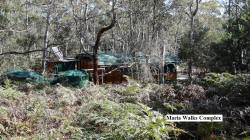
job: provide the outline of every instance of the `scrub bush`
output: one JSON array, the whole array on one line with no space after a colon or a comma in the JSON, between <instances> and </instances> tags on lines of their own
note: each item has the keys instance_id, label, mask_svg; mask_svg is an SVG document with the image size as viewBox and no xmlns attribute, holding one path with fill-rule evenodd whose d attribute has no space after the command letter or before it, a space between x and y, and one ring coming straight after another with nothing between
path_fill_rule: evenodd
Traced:
<instances>
[{"instance_id":1,"label":"scrub bush","mask_svg":"<svg viewBox=\"0 0 250 140\"><path fill-rule=\"evenodd\" d=\"M232 75L228 73L217 74L215 73L210 73L202 80L201 84L211 92L212 92L220 96L223 96L232 93L240 93L244 94L250 91L250 74L242 74Z\"/></svg>"}]
</instances>

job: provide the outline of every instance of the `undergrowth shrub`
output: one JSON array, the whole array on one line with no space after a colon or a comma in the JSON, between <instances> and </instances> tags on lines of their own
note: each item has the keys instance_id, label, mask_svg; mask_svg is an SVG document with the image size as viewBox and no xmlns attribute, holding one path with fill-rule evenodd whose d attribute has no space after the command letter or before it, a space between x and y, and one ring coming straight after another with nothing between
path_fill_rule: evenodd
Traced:
<instances>
[{"instance_id":1,"label":"undergrowth shrub","mask_svg":"<svg viewBox=\"0 0 250 140\"><path fill-rule=\"evenodd\" d=\"M149 96L150 100L148 104L147 105L155 110L156 110L164 114L171 113L173 113L174 110L176 110L175 103L172 101L174 100L176 96L176 92L173 86L167 85L155 85L151 87L153 89L149 92Z\"/></svg>"},{"instance_id":2,"label":"undergrowth shrub","mask_svg":"<svg viewBox=\"0 0 250 140\"><path fill-rule=\"evenodd\" d=\"M80 126L84 126L84 134L85 138L94 139L98 139L96 138L103 139L148 139L152 138L157 140L164 139L174 138L178 136L183 130L176 128L174 124L166 121L163 115L158 112L150 110L147 106L141 104L121 103L117 103L105 100L99 103L93 102L82 108L78 112L78 120Z\"/></svg>"},{"instance_id":3,"label":"undergrowth shrub","mask_svg":"<svg viewBox=\"0 0 250 140\"><path fill-rule=\"evenodd\" d=\"M229 94L223 97L215 95L210 98L205 98L205 89L214 86L216 94L219 88L213 81L221 82L221 77L215 74L210 77L210 83L204 88L198 85L186 85L179 83L172 86L170 85L144 84L143 86L132 81L128 84L118 85L107 85L97 86L90 84L87 88L79 89L63 87L59 84L52 86L42 84L38 85L29 83L20 85L16 88L10 84L9 88L0 87L0 139L179 139L178 134L185 133L181 128L189 131L195 136L191 138L203 138L213 136L221 136L225 134L229 135L232 133L234 136L248 130L244 127L249 123L248 117L250 112L249 108L234 108L232 101L239 101L238 98L233 99L234 95L238 97L247 97L243 92L250 89L243 86L247 86L249 82L245 75L237 77L226 74L220 74L225 76L223 76L238 82L233 84L230 88L243 94ZM182 124L166 122L164 115L169 114L198 113L203 114L212 113L219 114L222 112L228 119L224 120L229 126L232 124L236 127L229 127L221 126L208 123L203 125L186 126ZM220 131L216 128L220 128L223 132Z\"/></svg>"},{"instance_id":4,"label":"undergrowth shrub","mask_svg":"<svg viewBox=\"0 0 250 140\"><path fill-rule=\"evenodd\" d=\"M17 91L13 89L7 89L0 87L0 139L55 139L68 138L72 137L80 131L77 127L71 126L72 120L72 116L68 116L66 117L65 113L70 114L69 112L65 111L64 107L60 106L56 108L50 109L50 105L51 101L55 104L59 104L55 97L56 96L47 96L43 93L35 92L37 93L26 94L22 92ZM57 97L60 98L65 98L63 97Z\"/></svg>"},{"instance_id":5,"label":"undergrowth shrub","mask_svg":"<svg viewBox=\"0 0 250 140\"><path fill-rule=\"evenodd\" d=\"M179 133L183 133L183 130L177 128L174 123L165 122L164 115L159 112L151 110L150 108L146 106L149 101L149 93L154 91L151 86L142 87L139 85L119 86L119 88L112 86L96 86L90 84L87 88L79 89L73 89L64 87L59 84L52 86L43 85L45 87L36 88L37 85L31 85L29 83L18 86L18 88L6 88L0 87L0 138L3 139L160 139L177 138ZM129 101L128 98L135 98L135 101Z\"/></svg>"},{"instance_id":6,"label":"undergrowth shrub","mask_svg":"<svg viewBox=\"0 0 250 140\"><path fill-rule=\"evenodd\" d=\"M175 89L171 86L164 86L160 87L156 90L155 95L157 101L167 102L168 100L172 99L176 96L175 91Z\"/></svg>"},{"instance_id":7,"label":"undergrowth shrub","mask_svg":"<svg viewBox=\"0 0 250 140\"><path fill-rule=\"evenodd\" d=\"M201 84L205 86L208 90L209 92L213 92L215 94L222 96L232 93L240 93L245 94L245 93L250 91L250 75L248 74L242 74L232 75L228 73L216 74L218 73L210 73L202 80Z\"/></svg>"},{"instance_id":8,"label":"undergrowth shrub","mask_svg":"<svg viewBox=\"0 0 250 140\"><path fill-rule=\"evenodd\" d=\"M185 100L193 99L197 99L204 98L205 96L205 90L203 89L204 88L198 85L187 85L189 86L184 86L178 93L178 98Z\"/></svg>"},{"instance_id":9,"label":"undergrowth shrub","mask_svg":"<svg viewBox=\"0 0 250 140\"><path fill-rule=\"evenodd\" d=\"M16 100L24 93L22 93L11 88L6 88L0 87L0 97L2 98L6 98L10 100Z\"/></svg>"}]
</instances>

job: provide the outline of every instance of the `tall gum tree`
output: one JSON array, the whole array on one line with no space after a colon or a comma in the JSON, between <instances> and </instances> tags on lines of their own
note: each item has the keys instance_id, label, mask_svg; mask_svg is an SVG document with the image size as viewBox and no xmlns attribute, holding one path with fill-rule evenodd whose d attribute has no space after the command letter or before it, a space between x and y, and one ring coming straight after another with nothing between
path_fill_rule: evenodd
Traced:
<instances>
[{"instance_id":1,"label":"tall gum tree","mask_svg":"<svg viewBox=\"0 0 250 140\"><path fill-rule=\"evenodd\" d=\"M111 11L113 15L113 17L111 23L107 26L102 28L98 31L96 39L95 44L93 47L93 57L94 71L94 75L93 80L94 78L94 83L97 85L99 85L99 81L98 68L98 54L97 54L98 52L100 41L103 34L105 32L109 30L113 27L114 27L114 26L116 22L116 15L114 7L115 7L116 0L112 0L112 7Z\"/></svg>"},{"instance_id":2,"label":"tall gum tree","mask_svg":"<svg viewBox=\"0 0 250 140\"><path fill-rule=\"evenodd\" d=\"M198 10L199 10L199 6L201 2L201 0L195 0L195 2L192 0L189 2L188 3L188 10L186 12L187 16L188 15L190 22L189 40L190 47L191 46L193 46L193 42L194 42L193 38L194 30L194 19L197 14ZM192 63L193 65L192 59L189 59L188 64L188 73L189 79L192 79Z\"/></svg>"}]
</instances>

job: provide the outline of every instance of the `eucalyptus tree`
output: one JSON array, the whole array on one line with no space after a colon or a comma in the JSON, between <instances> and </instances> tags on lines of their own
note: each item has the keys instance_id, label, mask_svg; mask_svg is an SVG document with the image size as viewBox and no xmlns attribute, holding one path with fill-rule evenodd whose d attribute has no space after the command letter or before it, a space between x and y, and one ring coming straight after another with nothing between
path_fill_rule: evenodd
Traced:
<instances>
[{"instance_id":1,"label":"eucalyptus tree","mask_svg":"<svg viewBox=\"0 0 250 140\"><path fill-rule=\"evenodd\" d=\"M159 56L159 59L163 60L163 50L170 51L173 53L177 53L178 45L178 41L181 35L181 27L180 23L183 19L179 17L178 12L175 13L174 8L175 1L169 0L171 1L157 0L147 1L133 0L131 1L123 1L118 4L117 12L118 16L117 20L117 24L113 30L115 34L117 47L115 48L121 48L122 52L129 56L135 56L135 52L142 52L150 57L151 56ZM160 66L165 65L160 63L164 61L159 61Z\"/></svg>"},{"instance_id":2,"label":"eucalyptus tree","mask_svg":"<svg viewBox=\"0 0 250 140\"><path fill-rule=\"evenodd\" d=\"M196 66L200 68L204 71L208 71L208 69L212 63L215 63L212 58L210 54L212 53L211 44L217 43L221 41L221 40L225 34L225 29L223 29L223 23L225 23L225 19L223 17L221 9L223 8L221 4L214 0L209 0L211 1L204 1L200 3L199 4L198 8L199 8L194 18L192 24L192 16L190 19L190 14L187 13L188 16L184 18L189 25L190 26L185 26L189 28L189 29L185 31L185 35L183 37L182 35L181 47L179 51L179 54L182 59L188 63L188 68L189 76L191 79L192 66ZM190 9L190 5L185 9L183 10ZM182 7L186 7L188 6L184 6ZM189 11L184 11L187 12ZM193 12L188 12L191 13Z\"/></svg>"},{"instance_id":3,"label":"eucalyptus tree","mask_svg":"<svg viewBox=\"0 0 250 140\"><path fill-rule=\"evenodd\" d=\"M190 25L189 36L188 34L189 38L189 43L190 47L193 47L194 43L193 37L194 35L194 19L198 12L199 8L199 7L201 0L195 0L195 2L192 0L188 2L188 9L186 13L188 16L190 21ZM189 57L191 57L188 61L188 75L191 80L192 78L192 69L193 61L191 56Z\"/></svg>"},{"instance_id":4,"label":"eucalyptus tree","mask_svg":"<svg viewBox=\"0 0 250 140\"><path fill-rule=\"evenodd\" d=\"M114 25L116 21L115 8L115 6L116 0L108 1L110 0L104 1L90 1L86 0L84 1L74 0L76 1L71 1L70 4L72 11L75 27L75 32L79 42L80 46L80 52L84 52L90 55L88 52L90 47L90 49L93 50L93 53L94 75L93 74L94 83L98 85L99 83L98 73L97 66L98 65L97 52L101 43L101 38L103 35L103 33L111 29ZM110 17L109 15L113 16L109 22ZM110 2L112 3L110 6Z\"/></svg>"},{"instance_id":5,"label":"eucalyptus tree","mask_svg":"<svg viewBox=\"0 0 250 140\"><path fill-rule=\"evenodd\" d=\"M149 56L157 56L160 60L158 65L160 66L159 70L163 71L164 62L163 60L165 52L176 54L180 53L179 48L181 48L181 54L186 53L184 59L188 61L189 66L196 65L205 66L210 44L218 40L218 36L222 36L226 33L222 30L223 15L220 15L221 8L215 0L204 1L198 0L149 0L145 1L139 0L117 0L114 10L116 14L116 22L108 32L107 34L103 34L101 39L98 33L105 27L111 24L114 18L111 6L111 0L72 0L68 1L54 0L14 0L10 1L1 1L0 26L1 54L27 54L31 53L26 59L43 58L43 70L45 70L45 59L50 56L50 46L57 46L61 48L65 56L77 53L87 52L95 50L117 52L131 57L135 56L135 52L142 52ZM235 0L231 0L231 16L237 11L239 19L243 15L247 5L245 1ZM189 72L191 75L191 68Z\"/></svg>"},{"instance_id":6,"label":"eucalyptus tree","mask_svg":"<svg viewBox=\"0 0 250 140\"><path fill-rule=\"evenodd\" d=\"M214 57L213 62L215 59L217 60L214 66L211 66L211 69L218 72L226 71L232 73L246 72L249 71L250 66L249 65L250 47L249 49L250 44L249 37L250 37L249 33L250 27L249 22L250 24L249 18L250 14L249 10L250 8L247 3L242 3L242 9L243 13L242 13L236 17L232 16L227 22L225 25L226 33L223 37L221 41L217 43L212 46L213 53L212 56Z\"/></svg>"},{"instance_id":7,"label":"eucalyptus tree","mask_svg":"<svg viewBox=\"0 0 250 140\"><path fill-rule=\"evenodd\" d=\"M0 40L2 43L0 43L0 51L2 54L3 50L3 46L4 48L3 44L2 44L6 39L7 35L6 37L7 33L6 35L7 32L5 32L8 25L8 20L7 15L10 10L7 4L2 2L0 4Z\"/></svg>"},{"instance_id":8,"label":"eucalyptus tree","mask_svg":"<svg viewBox=\"0 0 250 140\"><path fill-rule=\"evenodd\" d=\"M11 54L15 54L15 52L21 52L27 50L29 50L34 43L33 44L34 39L30 32L31 32L31 26L28 24L31 23L31 18L27 15L31 15L31 13L29 9L27 0L22 0L18 1L12 0L14 1L1 1L1 6L3 6L5 10L1 10L5 17L6 17L7 21L4 28L3 27L0 34L5 35L3 36L8 37L8 39L2 40L0 44L1 44L1 54ZM19 62L15 60L23 60L23 58L22 57L11 55L12 59L9 61L5 61L7 66L9 66L9 64L13 64L13 68ZM4 59L8 59L8 57L4 57ZM0 21L4 21L6 20L2 20ZM10 52L12 53L7 53Z\"/></svg>"}]
</instances>

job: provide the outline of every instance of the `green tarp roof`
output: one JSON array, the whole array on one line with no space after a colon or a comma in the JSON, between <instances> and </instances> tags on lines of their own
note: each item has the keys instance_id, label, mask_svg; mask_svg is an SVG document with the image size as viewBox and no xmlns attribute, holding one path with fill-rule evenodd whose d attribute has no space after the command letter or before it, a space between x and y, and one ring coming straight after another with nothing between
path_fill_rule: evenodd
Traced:
<instances>
[{"instance_id":1,"label":"green tarp roof","mask_svg":"<svg viewBox=\"0 0 250 140\"><path fill-rule=\"evenodd\" d=\"M19 69L15 69L15 70L6 71L2 73L3 76L7 76L9 78L14 80L25 81L25 80L37 82L39 83L40 82L44 82L45 80L45 78L41 75L35 72L31 71L23 70Z\"/></svg>"},{"instance_id":2,"label":"green tarp roof","mask_svg":"<svg viewBox=\"0 0 250 140\"><path fill-rule=\"evenodd\" d=\"M132 62L132 58L130 57L125 57L120 54L116 54L109 52L98 52L98 65L117 65L126 63L130 63ZM165 62L169 62L176 63L181 61L179 57L174 55L169 54L171 53L166 53L165 56ZM142 52L137 52L136 51L135 56L138 57L140 61L146 62L146 58L144 53ZM159 61L159 58L155 56L156 57L152 56L153 57L149 57L149 63L153 63ZM93 55L93 53L91 52L88 54Z\"/></svg>"},{"instance_id":3,"label":"green tarp roof","mask_svg":"<svg viewBox=\"0 0 250 140\"><path fill-rule=\"evenodd\" d=\"M87 72L75 70L70 70L63 72L60 73L56 75L55 76L53 79L48 79L37 73L36 72L18 69L14 70L12 70L3 72L2 74L3 76L7 76L10 79L16 81L28 82L39 83L48 83L53 84L60 83L66 86L80 87L82 88L87 86L88 85L89 77Z\"/></svg>"},{"instance_id":4,"label":"green tarp roof","mask_svg":"<svg viewBox=\"0 0 250 140\"><path fill-rule=\"evenodd\" d=\"M51 84L59 83L65 86L69 86L78 87L82 88L87 86L89 81L89 77L87 72L83 71L75 70L70 70L63 72L59 73L57 77L55 77L53 81L52 80Z\"/></svg>"},{"instance_id":5,"label":"green tarp roof","mask_svg":"<svg viewBox=\"0 0 250 140\"><path fill-rule=\"evenodd\" d=\"M127 58L122 56L119 54L114 54L110 52L98 52L98 65L116 65L123 64L127 62ZM93 55L93 53L91 52L88 54Z\"/></svg>"},{"instance_id":6,"label":"green tarp roof","mask_svg":"<svg viewBox=\"0 0 250 140\"><path fill-rule=\"evenodd\" d=\"M109 53L105 52L107 53L98 53L98 64L101 65L115 65L123 63L122 58L120 55L116 54Z\"/></svg>"},{"instance_id":7,"label":"green tarp roof","mask_svg":"<svg viewBox=\"0 0 250 140\"><path fill-rule=\"evenodd\" d=\"M181 61L181 60L178 56L170 54L171 53L166 53L165 56L165 62L175 62L176 63Z\"/></svg>"},{"instance_id":8,"label":"green tarp roof","mask_svg":"<svg viewBox=\"0 0 250 140\"><path fill-rule=\"evenodd\" d=\"M177 63L181 61L181 60L178 56L174 55L171 54L167 52L166 54L165 52L165 62L170 63ZM135 56L139 58L139 60L143 61L143 62L145 61L146 63L146 57L145 57L146 55L142 52L137 52L136 51ZM154 63L159 62L161 58L157 56L149 56L149 63Z\"/></svg>"}]
</instances>

